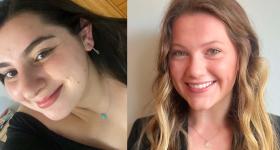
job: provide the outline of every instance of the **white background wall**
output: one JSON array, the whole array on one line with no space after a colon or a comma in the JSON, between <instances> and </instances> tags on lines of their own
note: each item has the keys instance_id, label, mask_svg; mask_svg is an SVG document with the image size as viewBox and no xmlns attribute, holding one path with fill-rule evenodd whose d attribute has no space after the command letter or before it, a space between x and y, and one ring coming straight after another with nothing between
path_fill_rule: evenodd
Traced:
<instances>
[{"instance_id":1,"label":"white background wall","mask_svg":"<svg viewBox=\"0 0 280 150\"><path fill-rule=\"evenodd\" d=\"M156 73L155 62L155 56L157 53L157 48L158 44L160 23L166 8L170 0L129 0L128 3L128 125L129 129L136 118L146 114L144 112L149 105L145 105L151 100L151 85ZM280 88L277 87L280 85L280 38L280 0L238 0L248 14L259 37L263 56L267 58L270 68L270 73L266 97L267 108L269 112L280 115Z\"/></svg>"},{"instance_id":2,"label":"white background wall","mask_svg":"<svg viewBox=\"0 0 280 150\"><path fill-rule=\"evenodd\" d=\"M267 89L266 92L266 102L268 111L275 114L280 115L280 87L279 89L280 81L280 8L280 0L239 0L239 1L246 11L250 18L254 28L258 35L259 36L261 49L263 55L267 60L269 64L269 71L270 71Z\"/></svg>"},{"instance_id":3,"label":"white background wall","mask_svg":"<svg viewBox=\"0 0 280 150\"><path fill-rule=\"evenodd\" d=\"M151 86L155 76L156 72L156 61L157 48L159 39L159 35L160 25L162 19L169 0L128 0L128 128L130 128L135 119L139 117L144 115L147 110L147 107L152 98L151 93Z\"/></svg>"}]
</instances>

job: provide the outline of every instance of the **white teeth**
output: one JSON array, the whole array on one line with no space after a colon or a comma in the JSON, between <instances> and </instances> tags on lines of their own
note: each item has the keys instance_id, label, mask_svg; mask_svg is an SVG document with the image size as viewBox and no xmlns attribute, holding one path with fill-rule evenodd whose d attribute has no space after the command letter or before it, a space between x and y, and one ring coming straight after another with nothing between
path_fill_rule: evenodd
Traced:
<instances>
[{"instance_id":1,"label":"white teeth","mask_svg":"<svg viewBox=\"0 0 280 150\"><path fill-rule=\"evenodd\" d=\"M211 81L209 82L208 82L201 84L192 84L188 83L188 85L192 88L202 89L208 87L209 86L213 83L215 82Z\"/></svg>"}]
</instances>

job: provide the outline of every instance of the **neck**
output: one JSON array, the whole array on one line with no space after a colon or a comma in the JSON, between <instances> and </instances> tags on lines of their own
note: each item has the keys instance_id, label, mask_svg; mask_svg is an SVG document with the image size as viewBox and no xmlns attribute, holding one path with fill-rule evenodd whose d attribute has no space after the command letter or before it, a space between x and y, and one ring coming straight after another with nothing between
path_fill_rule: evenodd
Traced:
<instances>
[{"instance_id":1,"label":"neck","mask_svg":"<svg viewBox=\"0 0 280 150\"><path fill-rule=\"evenodd\" d=\"M189 114L189 118L188 122L190 126L196 128L196 129L207 130L215 129L224 127L228 126L229 122L227 115L230 107L231 101L231 95L227 97L226 100L223 100L219 103L218 103L211 108L206 110L191 110Z\"/></svg>"},{"instance_id":2,"label":"neck","mask_svg":"<svg viewBox=\"0 0 280 150\"><path fill-rule=\"evenodd\" d=\"M100 74L95 67L91 61L89 57L88 59L88 71L89 69L88 75L87 86L86 84L85 90L81 99L77 105L73 110L72 113L82 119L87 119L83 112L87 111L93 112L99 114L108 112L110 108L109 108L112 102L112 96L111 83L113 79L111 79L108 75Z\"/></svg>"},{"instance_id":3,"label":"neck","mask_svg":"<svg viewBox=\"0 0 280 150\"><path fill-rule=\"evenodd\" d=\"M231 101L231 96L228 96L227 99L223 100L216 104L211 108L206 110L190 110L190 112L188 116L188 141L190 144L191 149L197 149L198 145L203 147L204 148L209 149L207 148L216 149L230 149L232 141L233 136L232 127L229 120L227 116L230 107Z\"/></svg>"}]
</instances>

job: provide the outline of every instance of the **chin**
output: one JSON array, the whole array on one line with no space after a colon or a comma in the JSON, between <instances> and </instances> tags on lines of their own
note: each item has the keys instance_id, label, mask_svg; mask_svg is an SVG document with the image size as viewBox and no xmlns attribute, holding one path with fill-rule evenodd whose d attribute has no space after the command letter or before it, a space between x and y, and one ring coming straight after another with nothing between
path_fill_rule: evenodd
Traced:
<instances>
[{"instance_id":1,"label":"chin","mask_svg":"<svg viewBox=\"0 0 280 150\"><path fill-rule=\"evenodd\" d=\"M71 112L64 112L59 111L55 112L47 112L43 113L46 117L50 119L50 120L57 121L61 120L67 117L70 113Z\"/></svg>"},{"instance_id":2,"label":"chin","mask_svg":"<svg viewBox=\"0 0 280 150\"><path fill-rule=\"evenodd\" d=\"M202 101L200 102L191 102L193 103L188 102L190 109L194 111L203 111L210 110L213 106L214 105L206 101Z\"/></svg>"}]
</instances>

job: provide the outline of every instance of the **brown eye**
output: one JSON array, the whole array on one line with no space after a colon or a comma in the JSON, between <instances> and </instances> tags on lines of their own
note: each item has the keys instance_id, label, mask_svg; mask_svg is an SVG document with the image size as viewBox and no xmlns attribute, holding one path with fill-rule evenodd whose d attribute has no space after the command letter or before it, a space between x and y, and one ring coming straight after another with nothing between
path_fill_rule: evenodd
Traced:
<instances>
[{"instance_id":1,"label":"brown eye","mask_svg":"<svg viewBox=\"0 0 280 150\"><path fill-rule=\"evenodd\" d=\"M47 57L54 48L49 48L51 49L47 49L41 52L36 56L35 61L36 62L40 61Z\"/></svg>"},{"instance_id":2,"label":"brown eye","mask_svg":"<svg viewBox=\"0 0 280 150\"><path fill-rule=\"evenodd\" d=\"M8 79L7 80L14 78L17 74L17 71L15 70L11 70L7 72L4 74L4 80Z\"/></svg>"}]
</instances>

